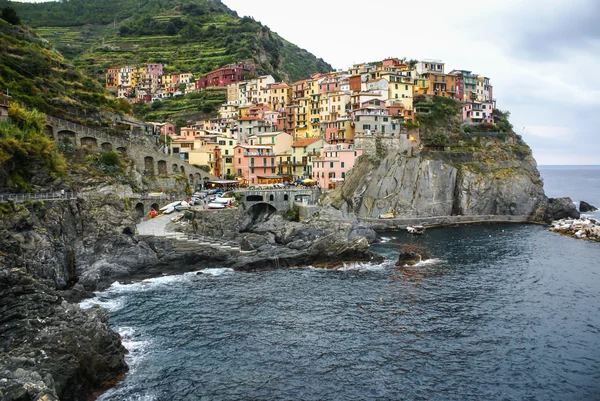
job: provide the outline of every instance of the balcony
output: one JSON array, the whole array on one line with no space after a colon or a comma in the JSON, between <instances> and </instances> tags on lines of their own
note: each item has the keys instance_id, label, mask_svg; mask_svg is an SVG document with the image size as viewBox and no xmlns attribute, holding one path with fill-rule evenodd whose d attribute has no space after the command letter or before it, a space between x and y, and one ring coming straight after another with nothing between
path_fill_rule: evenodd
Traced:
<instances>
[{"instance_id":1,"label":"balcony","mask_svg":"<svg viewBox=\"0 0 600 401\"><path fill-rule=\"evenodd\" d=\"M275 155L275 153L271 152L244 152L244 156L257 156L270 157L274 157Z\"/></svg>"}]
</instances>

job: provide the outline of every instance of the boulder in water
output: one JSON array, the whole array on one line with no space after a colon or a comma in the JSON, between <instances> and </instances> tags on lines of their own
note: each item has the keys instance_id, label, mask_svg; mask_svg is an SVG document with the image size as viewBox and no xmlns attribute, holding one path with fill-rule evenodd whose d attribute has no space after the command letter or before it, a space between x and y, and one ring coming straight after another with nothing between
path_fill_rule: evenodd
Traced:
<instances>
[{"instance_id":1,"label":"boulder in water","mask_svg":"<svg viewBox=\"0 0 600 401\"><path fill-rule=\"evenodd\" d=\"M550 216L552 220L557 220L565 218L573 218L577 219L580 218L580 214L572 201L570 197L565 197L561 198L549 198L549 202L548 211Z\"/></svg>"},{"instance_id":2,"label":"boulder in water","mask_svg":"<svg viewBox=\"0 0 600 401\"><path fill-rule=\"evenodd\" d=\"M598 209L598 208L584 201L580 201L579 211L582 213L597 211Z\"/></svg>"}]
</instances>

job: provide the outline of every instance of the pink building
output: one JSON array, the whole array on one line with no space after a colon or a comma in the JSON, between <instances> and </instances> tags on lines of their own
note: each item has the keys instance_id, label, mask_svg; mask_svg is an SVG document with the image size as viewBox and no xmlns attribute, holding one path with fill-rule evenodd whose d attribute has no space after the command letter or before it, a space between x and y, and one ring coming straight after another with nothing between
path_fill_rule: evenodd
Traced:
<instances>
[{"instance_id":1,"label":"pink building","mask_svg":"<svg viewBox=\"0 0 600 401\"><path fill-rule=\"evenodd\" d=\"M493 104L492 100L487 102L480 102L464 103L462 106L462 120L467 123L474 124L478 124L485 123L494 124L493 111Z\"/></svg>"},{"instance_id":2,"label":"pink building","mask_svg":"<svg viewBox=\"0 0 600 401\"><path fill-rule=\"evenodd\" d=\"M163 74L163 68L162 64L158 63L154 64L146 64L146 73L149 74L153 74L158 76L162 76Z\"/></svg>"},{"instance_id":3,"label":"pink building","mask_svg":"<svg viewBox=\"0 0 600 401\"><path fill-rule=\"evenodd\" d=\"M155 133L161 135L171 135L175 134L175 125L172 123L166 122L168 123L155 123Z\"/></svg>"},{"instance_id":4,"label":"pink building","mask_svg":"<svg viewBox=\"0 0 600 401\"><path fill-rule=\"evenodd\" d=\"M250 185L273 183L278 181L280 182L284 179L277 175L277 168L275 154L271 147L267 146L245 145L238 145L234 147L234 168L236 179L245 181Z\"/></svg>"},{"instance_id":5,"label":"pink building","mask_svg":"<svg viewBox=\"0 0 600 401\"><path fill-rule=\"evenodd\" d=\"M362 149L355 149L354 146L346 143L327 146L321 150L321 156L317 158L312 157L313 173L313 179L318 182L321 188L329 189L333 188L337 185L343 183L349 170L353 167L357 158L363 154Z\"/></svg>"}]
</instances>

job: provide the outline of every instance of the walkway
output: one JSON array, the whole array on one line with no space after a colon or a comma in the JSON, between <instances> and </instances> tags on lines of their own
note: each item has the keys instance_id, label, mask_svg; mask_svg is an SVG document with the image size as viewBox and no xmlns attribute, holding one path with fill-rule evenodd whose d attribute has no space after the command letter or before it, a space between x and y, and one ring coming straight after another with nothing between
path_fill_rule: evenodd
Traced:
<instances>
[{"instance_id":1,"label":"walkway","mask_svg":"<svg viewBox=\"0 0 600 401\"><path fill-rule=\"evenodd\" d=\"M173 245L179 252L193 252L203 247L211 247L234 253L254 253L241 251L239 244L228 241L223 241L207 237L194 234L189 234L167 230L167 226L171 219L176 213L166 215L162 215L155 218L143 221L137 225L137 232L139 236L157 237L161 237L172 240Z\"/></svg>"}]
</instances>

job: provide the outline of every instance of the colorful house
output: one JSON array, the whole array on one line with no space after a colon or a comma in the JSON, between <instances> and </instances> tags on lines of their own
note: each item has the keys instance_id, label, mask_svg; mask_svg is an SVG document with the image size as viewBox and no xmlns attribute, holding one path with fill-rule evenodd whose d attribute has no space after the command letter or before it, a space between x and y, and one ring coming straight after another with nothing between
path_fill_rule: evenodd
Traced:
<instances>
[{"instance_id":1,"label":"colorful house","mask_svg":"<svg viewBox=\"0 0 600 401\"><path fill-rule=\"evenodd\" d=\"M324 147L321 151L321 156L312 158L313 170L313 179L318 182L321 188L331 189L345 181L348 171L352 169L356 160L364 152L360 149L355 149L353 145L347 144L338 144Z\"/></svg>"},{"instance_id":2,"label":"colorful house","mask_svg":"<svg viewBox=\"0 0 600 401\"><path fill-rule=\"evenodd\" d=\"M291 162L286 164L291 164L291 174L293 174L294 180L304 179L312 177L312 158L320 156L321 149L328 144L323 139L317 138L304 138L295 141L292 145Z\"/></svg>"}]
</instances>

